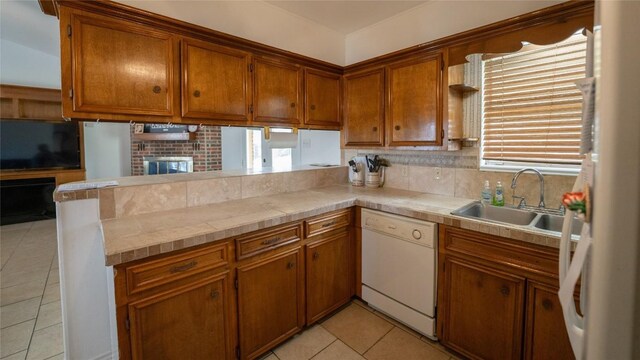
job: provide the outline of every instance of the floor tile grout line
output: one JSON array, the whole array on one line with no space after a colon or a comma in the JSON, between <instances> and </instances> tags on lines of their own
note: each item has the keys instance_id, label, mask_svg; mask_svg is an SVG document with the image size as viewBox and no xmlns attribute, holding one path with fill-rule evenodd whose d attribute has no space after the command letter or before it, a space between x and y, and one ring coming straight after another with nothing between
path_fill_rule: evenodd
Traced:
<instances>
[{"instance_id":1,"label":"floor tile grout line","mask_svg":"<svg viewBox=\"0 0 640 360\"><path fill-rule=\"evenodd\" d=\"M26 234L30 231L28 230L26 230L22 235L17 245L16 245L11 253L8 258L6 262L0 267L0 271L3 270L6 265L7 264L8 264L11 258L14 254L15 252L22 243ZM29 227L31 228L33 225L33 224Z\"/></svg>"},{"instance_id":2,"label":"floor tile grout line","mask_svg":"<svg viewBox=\"0 0 640 360\"><path fill-rule=\"evenodd\" d=\"M36 320L34 323L33 327L29 341L27 348L27 352L26 357L27 359L31 349L31 346L35 332L36 332L36 328L40 314L42 304L42 300L44 296L44 291L45 293L47 283L49 279L50 273L50 269L49 270L48 274L47 272L47 277L45 281L45 285L42 291L42 293L40 297L40 302L38 306L38 310L36 316ZM50 264L50 268L52 263L54 259L52 259Z\"/></svg>"},{"instance_id":3,"label":"floor tile grout line","mask_svg":"<svg viewBox=\"0 0 640 360\"><path fill-rule=\"evenodd\" d=\"M36 320L35 316L34 318L28 319L11 325L1 328L0 329L1 330L2 330L15 326L26 323L27 322L34 320Z\"/></svg>"},{"instance_id":4,"label":"floor tile grout line","mask_svg":"<svg viewBox=\"0 0 640 360\"><path fill-rule=\"evenodd\" d=\"M334 336L335 338L332 342L320 350L315 354L308 359L309 360L313 359L314 358L337 341L339 340L338 338ZM327 331L326 328L325 330ZM321 326L320 324L319 326Z\"/></svg>"},{"instance_id":5,"label":"floor tile grout line","mask_svg":"<svg viewBox=\"0 0 640 360\"><path fill-rule=\"evenodd\" d=\"M365 357L365 354L370 350L376 345L394 329L398 327L392 324L392 328L388 331L382 336L372 345L361 354L362 357Z\"/></svg>"}]
</instances>

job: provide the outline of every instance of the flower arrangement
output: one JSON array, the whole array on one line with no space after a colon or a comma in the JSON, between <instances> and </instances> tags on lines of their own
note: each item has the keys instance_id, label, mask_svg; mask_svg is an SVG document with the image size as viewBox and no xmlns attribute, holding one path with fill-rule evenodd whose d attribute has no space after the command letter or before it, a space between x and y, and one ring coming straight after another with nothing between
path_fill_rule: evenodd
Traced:
<instances>
[{"instance_id":1,"label":"flower arrangement","mask_svg":"<svg viewBox=\"0 0 640 360\"><path fill-rule=\"evenodd\" d=\"M586 222L590 222L589 199L589 188L585 186L584 191L580 192L568 192L563 195L562 203L567 209L576 213L578 217Z\"/></svg>"}]
</instances>

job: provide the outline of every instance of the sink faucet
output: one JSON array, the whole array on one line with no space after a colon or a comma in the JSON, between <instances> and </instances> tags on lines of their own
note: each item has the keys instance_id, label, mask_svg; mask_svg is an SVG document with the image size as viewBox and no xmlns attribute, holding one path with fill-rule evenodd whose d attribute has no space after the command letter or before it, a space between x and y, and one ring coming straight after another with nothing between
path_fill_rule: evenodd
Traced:
<instances>
[{"instance_id":1,"label":"sink faucet","mask_svg":"<svg viewBox=\"0 0 640 360\"><path fill-rule=\"evenodd\" d=\"M525 168L515 173L512 179L511 187L515 194L515 189L517 185L517 181L520 175L525 172L529 171L535 173L538 177L540 185L540 198L538 206L540 208L545 208L544 197L544 178L542 174L537 169L531 168ZM520 198L520 202L519 207L524 204L524 198L520 197L514 196L514 198Z\"/></svg>"}]
</instances>

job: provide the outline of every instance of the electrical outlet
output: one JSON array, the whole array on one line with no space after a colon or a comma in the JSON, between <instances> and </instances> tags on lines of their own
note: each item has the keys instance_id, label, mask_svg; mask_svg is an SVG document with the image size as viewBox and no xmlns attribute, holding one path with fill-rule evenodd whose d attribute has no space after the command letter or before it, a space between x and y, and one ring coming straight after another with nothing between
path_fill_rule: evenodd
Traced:
<instances>
[{"instance_id":1,"label":"electrical outlet","mask_svg":"<svg viewBox=\"0 0 640 360\"><path fill-rule=\"evenodd\" d=\"M407 165L401 165L401 176L404 177L408 177L409 175L409 170Z\"/></svg>"},{"instance_id":2,"label":"electrical outlet","mask_svg":"<svg viewBox=\"0 0 640 360\"><path fill-rule=\"evenodd\" d=\"M442 175L442 169L441 167L437 167L433 170L435 170L434 175L434 179L436 180L440 180Z\"/></svg>"}]
</instances>

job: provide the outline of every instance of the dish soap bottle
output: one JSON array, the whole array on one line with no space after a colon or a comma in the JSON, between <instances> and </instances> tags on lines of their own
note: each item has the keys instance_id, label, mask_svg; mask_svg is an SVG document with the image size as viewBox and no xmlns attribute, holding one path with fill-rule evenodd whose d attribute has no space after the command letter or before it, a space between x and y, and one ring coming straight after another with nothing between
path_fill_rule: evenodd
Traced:
<instances>
[{"instance_id":1,"label":"dish soap bottle","mask_svg":"<svg viewBox=\"0 0 640 360\"><path fill-rule=\"evenodd\" d=\"M497 181L496 185L495 194L493 198L493 205L496 206L504 206L504 202L503 187L501 182Z\"/></svg>"},{"instance_id":2,"label":"dish soap bottle","mask_svg":"<svg viewBox=\"0 0 640 360\"><path fill-rule=\"evenodd\" d=\"M490 184L489 180L485 180L483 190L482 188L481 197L481 202L484 204L491 204L492 200L492 193Z\"/></svg>"}]
</instances>

